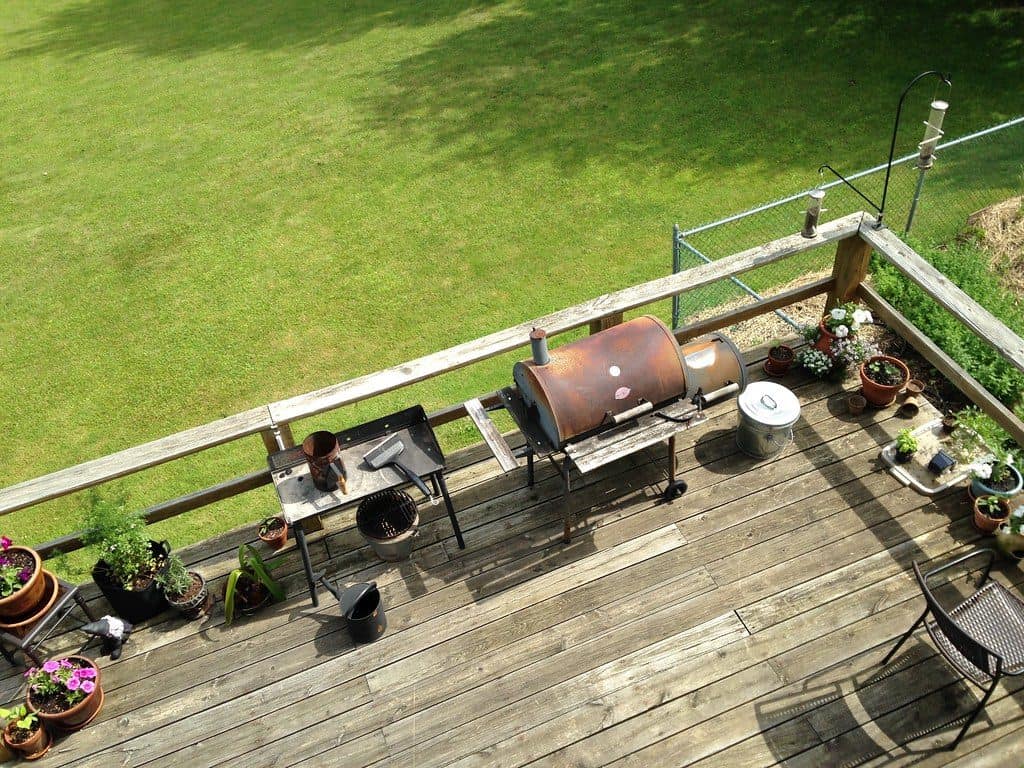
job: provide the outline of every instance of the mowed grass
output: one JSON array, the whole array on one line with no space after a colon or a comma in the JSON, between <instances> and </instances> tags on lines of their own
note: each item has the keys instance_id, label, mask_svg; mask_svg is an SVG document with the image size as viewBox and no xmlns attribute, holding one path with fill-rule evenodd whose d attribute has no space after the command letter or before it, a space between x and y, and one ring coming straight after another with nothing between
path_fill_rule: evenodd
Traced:
<instances>
[{"instance_id":1,"label":"mowed grass","mask_svg":"<svg viewBox=\"0 0 1024 768\"><path fill-rule=\"evenodd\" d=\"M322 3L318 0L96 0L81 2L9 0L0 7L0 86L6 117L0 124L0 234L4 440L0 444L0 485L5 486L239 411L407 360L669 271L671 223L699 224L815 183L821 162L853 170L884 161L897 95L913 74L937 66L954 74L947 130L955 136L1021 112L1020 11L943 3L661 3L456 0ZM255 437L125 479L134 502L142 507L261 466L262 442ZM432 409L507 384L511 356L295 426L297 437L317 426L343 427L417 401ZM157 526L177 546L274 510L273 492L265 489ZM74 498L11 514L2 527L15 539L37 543L77 528ZM913 148L928 101L947 92L929 81L908 98L899 152ZM443 432L448 449L471 438L464 424Z\"/></svg>"}]
</instances>

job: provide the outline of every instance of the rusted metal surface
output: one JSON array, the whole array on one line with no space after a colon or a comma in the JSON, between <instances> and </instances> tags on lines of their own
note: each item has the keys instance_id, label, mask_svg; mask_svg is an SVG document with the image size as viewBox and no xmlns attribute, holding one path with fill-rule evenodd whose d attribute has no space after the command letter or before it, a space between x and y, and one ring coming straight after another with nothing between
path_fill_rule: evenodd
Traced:
<instances>
[{"instance_id":1,"label":"rusted metal surface","mask_svg":"<svg viewBox=\"0 0 1024 768\"><path fill-rule=\"evenodd\" d=\"M537 420L551 441L557 445L599 428L609 414L614 416L647 402L657 405L670 401L686 391L686 378L680 349L667 325L654 317L643 316L550 351L550 361L542 366L528 360L514 365L513 377L529 408L535 406Z\"/></svg>"},{"instance_id":2,"label":"rusted metal surface","mask_svg":"<svg viewBox=\"0 0 1024 768\"><path fill-rule=\"evenodd\" d=\"M681 346L686 378L686 396L691 399L699 389L706 395L732 383L739 383L739 389L744 390L746 383L746 369L742 355L730 339L724 335L715 333L691 341Z\"/></svg>"}]
</instances>

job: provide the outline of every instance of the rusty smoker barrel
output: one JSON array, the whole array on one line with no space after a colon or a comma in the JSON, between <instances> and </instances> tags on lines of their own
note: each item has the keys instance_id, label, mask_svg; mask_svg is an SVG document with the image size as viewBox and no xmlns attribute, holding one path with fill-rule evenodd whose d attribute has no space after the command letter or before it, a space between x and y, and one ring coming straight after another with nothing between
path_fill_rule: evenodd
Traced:
<instances>
[{"instance_id":1,"label":"rusty smoker barrel","mask_svg":"<svg viewBox=\"0 0 1024 768\"><path fill-rule=\"evenodd\" d=\"M731 382L745 383L745 370L740 356L730 341L718 335L694 341L681 348L666 325L655 317L642 316L550 351L550 361L543 366L529 359L518 363L513 367L513 377L527 407L534 411L537 422L553 445L560 447L574 438L600 429L608 414L619 415L645 402L657 407L684 395L691 396L700 388L707 394Z\"/></svg>"}]
</instances>

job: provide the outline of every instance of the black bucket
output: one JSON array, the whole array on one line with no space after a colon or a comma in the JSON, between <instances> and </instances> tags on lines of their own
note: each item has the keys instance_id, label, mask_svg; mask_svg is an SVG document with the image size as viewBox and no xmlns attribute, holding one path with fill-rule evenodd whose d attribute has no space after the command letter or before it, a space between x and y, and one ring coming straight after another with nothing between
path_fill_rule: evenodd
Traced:
<instances>
[{"instance_id":1,"label":"black bucket","mask_svg":"<svg viewBox=\"0 0 1024 768\"><path fill-rule=\"evenodd\" d=\"M380 593L375 583L360 583L347 588L339 597L341 612L354 643L369 643L381 638L386 628L387 624Z\"/></svg>"},{"instance_id":2,"label":"black bucket","mask_svg":"<svg viewBox=\"0 0 1024 768\"><path fill-rule=\"evenodd\" d=\"M102 558L95 565L92 571L93 579L117 616L134 624L139 623L155 616L167 609L168 605L163 593L155 579L145 589L138 591L125 589L113 576L109 565ZM158 542L150 540L150 547L154 558L164 563L160 570L166 571L170 547L167 542Z\"/></svg>"}]
</instances>

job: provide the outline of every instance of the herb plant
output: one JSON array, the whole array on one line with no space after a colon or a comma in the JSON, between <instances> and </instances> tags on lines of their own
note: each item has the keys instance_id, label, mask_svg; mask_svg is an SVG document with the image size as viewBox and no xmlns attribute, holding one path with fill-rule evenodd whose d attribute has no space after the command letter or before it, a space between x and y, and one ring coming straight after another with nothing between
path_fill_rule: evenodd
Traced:
<instances>
[{"instance_id":1,"label":"herb plant","mask_svg":"<svg viewBox=\"0 0 1024 768\"><path fill-rule=\"evenodd\" d=\"M977 498L977 505L985 515L993 519L1002 519L1004 515L1004 511L1002 503L1004 500L997 496L988 495Z\"/></svg>"},{"instance_id":2,"label":"herb plant","mask_svg":"<svg viewBox=\"0 0 1024 768\"><path fill-rule=\"evenodd\" d=\"M92 488L86 497L82 539L88 545L98 545L100 557L109 567L111 573L126 589L130 589L137 578L156 569L156 564L144 521L140 512L128 510L126 497L120 493L111 498L104 497Z\"/></svg>"},{"instance_id":3,"label":"herb plant","mask_svg":"<svg viewBox=\"0 0 1024 768\"><path fill-rule=\"evenodd\" d=\"M904 378L903 370L888 360L876 359L869 362L865 367L865 372L870 379L878 384L885 386L895 386L901 383Z\"/></svg>"},{"instance_id":4,"label":"herb plant","mask_svg":"<svg viewBox=\"0 0 1024 768\"><path fill-rule=\"evenodd\" d=\"M156 575L155 579L167 597L179 597L187 592L192 584L192 575L187 569L182 560L177 554L172 554L168 557L167 568Z\"/></svg>"},{"instance_id":5,"label":"herb plant","mask_svg":"<svg viewBox=\"0 0 1024 768\"><path fill-rule=\"evenodd\" d=\"M905 454L911 454L917 451L919 446L918 441L913 435L908 427L899 431L896 438L896 448L898 452Z\"/></svg>"}]
</instances>

